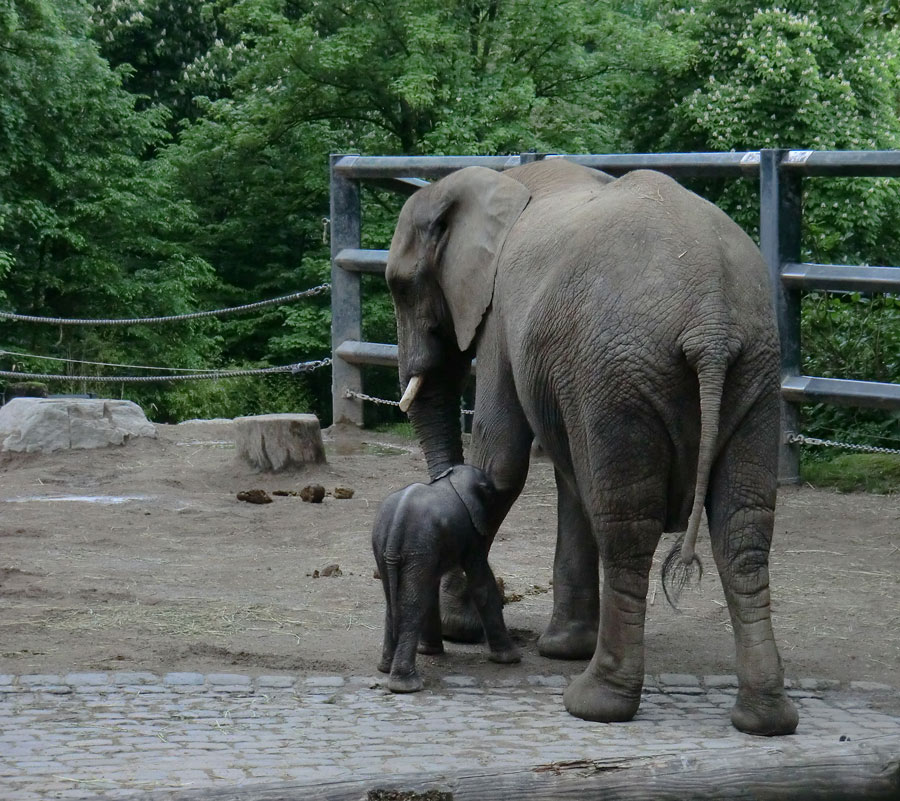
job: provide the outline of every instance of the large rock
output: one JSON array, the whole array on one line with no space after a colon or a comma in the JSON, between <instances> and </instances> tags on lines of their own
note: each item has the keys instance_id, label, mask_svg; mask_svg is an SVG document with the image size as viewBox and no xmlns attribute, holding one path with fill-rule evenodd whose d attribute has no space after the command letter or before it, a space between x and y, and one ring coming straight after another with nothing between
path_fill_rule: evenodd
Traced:
<instances>
[{"instance_id":1,"label":"large rock","mask_svg":"<svg viewBox=\"0 0 900 801\"><path fill-rule=\"evenodd\" d=\"M133 437L157 437L155 425L148 421L143 411L137 404L126 400L59 398L15 398L0 409L0 450L16 452L50 452L67 449L85 449L121 445Z\"/></svg>"},{"instance_id":2,"label":"large rock","mask_svg":"<svg viewBox=\"0 0 900 801\"><path fill-rule=\"evenodd\" d=\"M278 472L291 467L322 463L326 461L319 422L314 414L269 414L234 418L237 455L258 470Z\"/></svg>"}]
</instances>

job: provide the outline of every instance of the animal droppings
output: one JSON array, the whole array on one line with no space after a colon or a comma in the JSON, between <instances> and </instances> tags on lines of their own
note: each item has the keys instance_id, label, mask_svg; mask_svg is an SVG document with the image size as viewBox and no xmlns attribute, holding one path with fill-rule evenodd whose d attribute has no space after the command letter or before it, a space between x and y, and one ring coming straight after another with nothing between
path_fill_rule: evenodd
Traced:
<instances>
[{"instance_id":1,"label":"animal droppings","mask_svg":"<svg viewBox=\"0 0 900 801\"><path fill-rule=\"evenodd\" d=\"M321 503L325 496L325 490L323 486L318 484L314 484L312 485L308 485L300 491L300 496L303 501L313 503Z\"/></svg>"},{"instance_id":2,"label":"animal droppings","mask_svg":"<svg viewBox=\"0 0 900 801\"><path fill-rule=\"evenodd\" d=\"M354 496L354 491L352 488L344 487L337 487L334 489L333 496L337 499L350 499Z\"/></svg>"},{"instance_id":3,"label":"animal droppings","mask_svg":"<svg viewBox=\"0 0 900 801\"><path fill-rule=\"evenodd\" d=\"M236 496L238 500L250 503L259 504L266 504L272 502L272 498L262 489L239 491Z\"/></svg>"}]
</instances>

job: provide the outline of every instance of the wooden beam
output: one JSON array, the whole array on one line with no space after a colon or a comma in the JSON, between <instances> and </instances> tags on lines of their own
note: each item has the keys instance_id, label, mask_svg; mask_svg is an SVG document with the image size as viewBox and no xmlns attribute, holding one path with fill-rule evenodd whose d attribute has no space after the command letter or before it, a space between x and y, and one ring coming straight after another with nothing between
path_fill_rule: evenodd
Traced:
<instances>
[{"instance_id":1,"label":"wooden beam","mask_svg":"<svg viewBox=\"0 0 900 801\"><path fill-rule=\"evenodd\" d=\"M762 799L768 801L897 800L900 796L900 736L885 736L857 742L829 743L791 737L749 740L744 747L698 750L648 757L580 759L495 772L463 772L401 777L380 776L361 780L313 785L290 783L155 792L135 797L144 801L389 801L558 801L566 799L585 801L720 801Z\"/></svg>"}]
</instances>

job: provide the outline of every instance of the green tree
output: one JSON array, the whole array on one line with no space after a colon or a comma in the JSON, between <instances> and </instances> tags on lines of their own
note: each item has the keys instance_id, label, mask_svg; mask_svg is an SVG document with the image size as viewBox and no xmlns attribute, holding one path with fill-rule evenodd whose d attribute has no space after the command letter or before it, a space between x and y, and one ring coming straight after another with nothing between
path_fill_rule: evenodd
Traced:
<instances>
[{"instance_id":1,"label":"green tree","mask_svg":"<svg viewBox=\"0 0 900 801\"><path fill-rule=\"evenodd\" d=\"M136 112L134 97L121 88L122 72L110 70L91 39L87 4L43 0L5 0L0 9L0 253L3 305L20 313L54 317L105 318L170 314L187 311L214 281L209 265L181 244L191 217L187 204L171 195L167 167L142 160L143 154L166 139L165 112L156 106ZM207 324L185 323L180 337L156 328L53 328L9 321L0 327L0 338L7 348L53 357L197 367L217 358L218 345ZM16 359L21 366L49 373L44 362ZM163 391L144 395L164 406ZM71 365L68 373L83 373L85 368Z\"/></svg>"},{"instance_id":2,"label":"green tree","mask_svg":"<svg viewBox=\"0 0 900 801\"><path fill-rule=\"evenodd\" d=\"M100 44L100 51L114 69L126 64L130 68L124 76L123 85L128 92L141 96L140 108L159 103L171 111L170 129L175 131L183 118L194 119L199 113L193 101L194 94L215 95L226 91L232 70L229 65L218 65L209 59L223 44L220 38L221 8L227 4L227 0L182 2L178 0L94 0L92 6L93 38Z\"/></svg>"},{"instance_id":3,"label":"green tree","mask_svg":"<svg viewBox=\"0 0 900 801\"><path fill-rule=\"evenodd\" d=\"M664 0L651 9L659 23L680 40L685 57L660 64L656 80L629 83L623 96L629 115L630 146L635 149L685 151L755 150L764 147L826 150L855 149L893 149L900 146L899 38L894 16L896 4L793 0L772 4L702 0L689 7ZM895 179L807 179L804 183L803 259L818 262L855 264L864 263L900 265L900 183ZM900 341L892 334L898 313L891 297L832 296L814 292L804 299L803 341L804 369L811 374L886 381L900 381ZM897 416L823 406L809 410L807 429L819 435L900 435ZM700 188L753 233L758 226L758 188L749 182L731 181L726 184L703 184Z\"/></svg>"},{"instance_id":4,"label":"green tree","mask_svg":"<svg viewBox=\"0 0 900 801\"><path fill-rule=\"evenodd\" d=\"M395 153L499 153L531 150L582 152L614 149L618 119L615 87L627 72L650 72L657 55L673 44L657 27L652 43L638 33L645 23L586 0L461 0L437 5L419 0L350 0L343 3L277 0L239 0L223 13L222 42L192 68L204 72L206 63L237 65L225 96L197 99L204 113L166 154L199 216L196 237L202 253L228 286L230 300L271 295L321 282L329 271L321 221L328 215L327 157L330 152ZM328 349L327 309L320 303L224 324L227 352L235 358L269 360L323 355ZM399 202L379 191L365 192L367 246L387 247ZM394 336L390 303L382 282L373 281L366 294L366 334L382 341ZM322 382L319 393L324 405L328 387Z\"/></svg>"}]
</instances>

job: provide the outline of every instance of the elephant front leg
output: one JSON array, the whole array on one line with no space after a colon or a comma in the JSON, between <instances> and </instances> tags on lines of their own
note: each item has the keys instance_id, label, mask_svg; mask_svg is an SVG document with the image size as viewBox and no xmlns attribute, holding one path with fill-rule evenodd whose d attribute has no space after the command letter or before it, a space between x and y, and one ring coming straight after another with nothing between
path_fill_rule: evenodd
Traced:
<instances>
[{"instance_id":1,"label":"elephant front leg","mask_svg":"<svg viewBox=\"0 0 900 801\"><path fill-rule=\"evenodd\" d=\"M520 662L521 657L509 634L504 621L502 612L503 600L494 575L487 561L486 551L470 558L465 566L465 572L468 579L473 601L478 611L485 633L490 652L489 659L494 662L505 664Z\"/></svg>"},{"instance_id":2,"label":"elephant front leg","mask_svg":"<svg viewBox=\"0 0 900 801\"><path fill-rule=\"evenodd\" d=\"M597 641L599 614L599 558L597 545L580 500L557 469L556 476L558 503L558 529L553 571L553 612L548 626L538 641L538 652L545 657L565 659L589 659L594 652Z\"/></svg>"},{"instance_id":3,"label":"elephant front leg","mask_svg":"<svg viewBox=\"0 0 900 801\"><path fill-rule=\"evenodd\" d=\"M600 628L593 657L586 670L569 685L564 694L565 707L574 717L601 722L627 721L633 718L639 706L644 676L644 628L649 577L655 547L663 527L660 520L644 520L606 526L600 535L604 538L604 581L601 599Z\"/></svg>"},{"instance_id":4,"label":"elephant front leg","mask_svg":"<svg viewBox=\"0 0 900 801\"><path fill-rule=\"evenodd\" d=\"M524 486L528 473L530 449L533 436L515 393L514 383L508 368L500 367L492 370L490 365L497 359L479 350L479 375L469 463L485 471L491 479L496 489L496 506L491 510L492 528L497 531ZM481 642L483 635L483 628L463 571L457 568L447 573L442 580L440 605L443 635L446 639L464 642Z\"/></svg>"}]
</instances>

